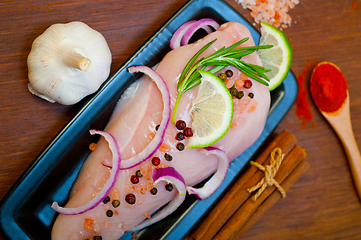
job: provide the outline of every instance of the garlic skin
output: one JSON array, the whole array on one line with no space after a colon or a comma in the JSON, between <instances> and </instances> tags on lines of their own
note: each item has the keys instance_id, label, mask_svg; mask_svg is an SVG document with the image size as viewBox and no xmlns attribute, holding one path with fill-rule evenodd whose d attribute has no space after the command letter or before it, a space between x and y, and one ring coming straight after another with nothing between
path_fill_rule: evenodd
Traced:
<instances>
[{"instance_id":1,"label":"garlic skin","mask_svg":"<svg viewBox=\"0 0 361 240\"><path fill-rule=\"evenodd\" d=\"M42 34L35 39L27 59L29 84L28 85L29 91L35 95L45 99L51 102L57 102L66 105L71 105L77 103L86 96L95 92L100 86L109 76L112 58L110 50L105 39L102 34L91 28L87 24L76 21L64 24L53 24Z\"/></svg>"}]
</instances>

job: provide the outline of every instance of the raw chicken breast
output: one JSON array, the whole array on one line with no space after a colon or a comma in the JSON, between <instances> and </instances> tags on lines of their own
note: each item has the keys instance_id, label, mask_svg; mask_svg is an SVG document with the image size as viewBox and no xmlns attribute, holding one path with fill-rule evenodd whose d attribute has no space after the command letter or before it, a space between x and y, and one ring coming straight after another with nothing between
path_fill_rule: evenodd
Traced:
<instances>
[{"instance_id":1,"label":"raw chicken breast","mask_svg":"<svg viewBox=\"0 0 361 240\"><path fill-rule=\"evenodd\" d=\"M152 171L155 167L152 163L152 157L136 167L120 171L116 183L109 195L110 202L101 203L93 209L78 215L59 215L54 224L52 232L52 240L58 240L93 239L94 236L101 236L103 240L108 239L118 239L128 230L136 226L158 209L173 199L177 193L177 188L170 191L165 190L166 183L162 182L153 186ZM113 135L117 139L121 152L121 159L127 159L142 151L152 139L156 131L156 126L161 122L163 106L161 95L157 87L146 75L134 84L124 93L115 110L105 130ZM245 96L241 100L235 99L235 110L231 128L225 136L213 146L225 151L231 161L253 144L259 137L264 127L270 104L270 96L268 87L252 80L253 85L249 90L241 86L246 78L241 72L232 68L234 73L227 83L233 85L245 92ZM156 71L160 74L166 83L170 92L172 110L177 96L177 79L189 59L202 47L213 39L218 39L203 55L207 55L223 46L228 46L246 37L250 38L243 46L254 45L251 35L246 27L238 23L229 22L221 26L219 30L194 43L176 49L168 53L157 67ZM217 168L217 158L211 155L206 156L201 149L187 149L180 151L175 148L178 141L174 138L179 131L170 123L167 128L163 143L153 156L159 158L161 163L157 167L167 166L174 167L183 177L187 186L193 186L213 174ZM69 201L65 207L77 207L83 205L92 199L104 185L110 174L110 168L101 164L111 161L112 155L105 140L101 137L96 148L90 155L84 164L70 194ZM176 117L185 121L189 127L192 123L191 110L191 101L195 98L197 91L197 86L183 94ZM247 62L262 65L259 57L254 53L242 59ZM130 179L139 170L143 176L139 178L139 183L133 184ZM125 199L127 194L134 194L135 200L134 204L129 204ZM166 161L165 152L173 157L171 161ZM154 196L150 191L153 187L157 187L157 192ZM113 200L119 200L120 206L112 205ZM113 216L107 216L108 209L112 211ZM253 98L248 96L249 91L253 94ZM182 141L187 146L187 138Z\"/></svg>"}]
</instances>

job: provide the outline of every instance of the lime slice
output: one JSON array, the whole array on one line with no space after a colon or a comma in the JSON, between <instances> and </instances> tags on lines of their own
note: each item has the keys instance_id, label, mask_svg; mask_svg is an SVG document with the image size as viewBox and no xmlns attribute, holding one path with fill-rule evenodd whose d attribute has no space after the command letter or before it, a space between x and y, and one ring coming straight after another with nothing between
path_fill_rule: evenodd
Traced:
<instances>
[{"instance_id":1,"label":"lime slice","mask_svg":"<svg viewBox=\"0 0 361 240\"><path fill-rule=\"evenodd\" d=\"M219 140L226 134L230 127L232 120L234 108L232 96L226 86L219 78L208 72L199 70L199 72L202 76L198 91L197 97L192 102L192 106L191 110L193 117L192 129L193 131L193 137L189 137L188 148L197 148L210 146Z\"/></svg>"},{"instance_id":2,"label":"lime slice","mask_svg":"<svg viewBox=\"0 0 361 240\"><path fill-rule=\"evenodd\" d=\"M286 37L284 33L280 30L267 23L261 22L261 36L259 45L273 45L273 47L268 49L259 49L258 54L265 68L271 70L271 71L264 73L270 78L269 87L270 91L274 90L277 87L281 84L286 77L290 69L292 61L292 55L293 55L291 46Z\"/></svg>"}]
</instances>

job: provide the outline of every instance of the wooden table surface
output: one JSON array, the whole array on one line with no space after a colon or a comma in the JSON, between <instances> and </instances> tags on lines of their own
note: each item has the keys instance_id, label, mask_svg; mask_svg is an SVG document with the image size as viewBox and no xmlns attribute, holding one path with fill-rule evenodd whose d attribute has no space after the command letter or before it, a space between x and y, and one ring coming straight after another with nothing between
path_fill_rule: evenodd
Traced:
<instances>
[{"instance_id":1,"label":"wooden table surface","mask_svg":"<svg viewBox=\"0 0 361 240\"><path fill-rule=\"evenodd\" d=\"M113 58L111 72L115 71L132 53L184 4L187 0L151 1L137 0L128 1L122 0L80 1L14 1L6 0L0 2L0 149L0 199L2 199L10 188L47 144L74 115L81 106L65 106L49 103L29 93L27 87L27 59L33 40L52 24L61 22L63 23L78 20L86 23L103 34L109 45ZM305 124L296 114L295 104L276 129L275 134L286 128L299 139L298 144L307 150L307 161L312 165L304 176L289 190L285 199L281 200L249 230L240 239L361 239L361 205L354 189L345 153L335 133L308 98L313 119ZM361 1L343 0L301 0L299 4L290 13L293 19L292 26L284 30L290 41L294 52L292 69L296 75L300 75L305 66L321 61L331 61L338 65L343 71L348 83L351 104L351 116L356 140L361 148L361 85L359 79L361 75ZM226 1L253 23L250 12L232 0Z\"/></svg>"}]
</instances>

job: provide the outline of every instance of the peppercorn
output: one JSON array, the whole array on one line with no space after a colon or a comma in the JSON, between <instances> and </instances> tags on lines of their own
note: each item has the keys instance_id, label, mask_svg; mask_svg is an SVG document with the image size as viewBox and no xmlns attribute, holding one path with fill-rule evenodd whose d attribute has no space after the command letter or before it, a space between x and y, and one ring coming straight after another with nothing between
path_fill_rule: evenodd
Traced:
<instances>
[{"instance_id":1,"label":"peppercorn","mask_svg":"<svg viewBox=\"0 0 361 240\"><path fill-rule=\"evenodd\" d=\"M226 72L225 73L228 78L232 77L233 75L233 71L231 70L226 70Z\"/></svg>"},{"instance_id":2,"label":"peppercorn","mask_svg":"<svg viewBox=\"0 0 361 240\"><path fill-rule=\"evenodd\" d=\"M161 125L157 125L155 129L156 129L157 132L158 130L160 126Z\"/></svg>"},{"instance_id":3,"label":"peppercorn","mask_svg":"<svg viewBox=\"0 0 361 240\"><path fill-rule=\"evenodd\" d=\"M110 197L108 195L103 201L104 204L108 203L110 201Z\"/></svg>"},{"instance_id":4,"label":"peppercorn","mask_svg":"<svg viewBox=\"0 0 361 240\"><path fill-rule=\"evenodd\" d=\"M136 198L134 194L127 194L125 197L125 201L129 204L133 205L136 201Z\"/></svg>"},{"instance_id":5,"label":"peppercorn","mask_svg":"<svg viewBox=\"0 0 361 240\"><path fill-rule=\"evenodd\" d=\"M183 140L185 136L184 135L182 132L178 132L176 136L176 139L179 141Z\"/></svg>"},{"instance_id":6,"label":"peppercorn","mask_svg":"<svg viewBox=\"0 0 361 240\"><path fill-rule=\"evenodd\" d=\"M172 184L169 183L165 185L165 189L170 192L174 189L173 188Z\"/></svg>"},{"instance_id":7,"label":"peppercorn","mask_svg":"<svg viewBox=\"0 0 361 240\"><path fill-rule=\"evenodd\" d=\"M95 236L94 235L93 240L102 240L102 237L100 236Z\"/></svg>"},{"instance_id":8,"label":"peppercorn","mask_svg":"<svg viewBox=\"0 0 361 240\"><path fill-rule=\"evenodd\" d=\"M183 130L184 135L187 137L192 137L193 136L193 132L191 128L187 127Z\"/></svg>"},{"instance_id":9,"label":"peppercorn","mask_svg":"<svg viewBox=\"0 0 361 240\"><path fill-rule=\"evenodd\" d=\"M252 81L247 79L248 80L245 80L244 84L244 88L248 89L252 87Z\"/></svg>"},{"instance_id":10,"label":"peppercorn","mask_svg":"<svg viewBox=\"0 0 361 240\"><path fill-rule=\"evenodd\" d=\"M134 184L135 184L139 183L139 179L136 175L132 175L130 179L130 181Z\"/></svg>"},{"instance_id":11,"label":"peppercorn","mask_svg":"<svg viewBox=\"0 0 361 240\"><path fill-rule=\"evenodd\" d=\"M155 167L156 166L160 164L160 159L157 157L153 157L152 159L152 163Z\"/></svg>"},{"instance_id":12,"label":"peppercorn","mask_svg":"<svg viewBox=\"0 0 361 240\"><path fill-rule=\"evenodd\" d=\"M113 207L115 208L119 207L120 203L120 201L118 200L113 200L112 203Z\"/></svg>"},{"instance_id":13,"label":"peppercorn","mask_svg":"<svg viewBox=\"0 0 361 240\"><path fill-rule=\"evenodd\" d=\"M222 73L218 74L218 77L223 81L225 81L227 79L227 75L225 73Z\"/></svg>"},{"instance_id":14,"label":"peppercorn","mask_svg":"<svg viewBox=\"0 0 361 240\"><path fill-rule=\"evenodd\" d=\"M112 217L113 215L113 211L111 210L107 210L107 211L106 213L107 217Z\"/></svg>"},{"instance_id":15,"label":"peppercorn","mask_svg":"<svg viewBox=\"0 0 361 240\"><path fill-rule=\"evenodd\" d=\"M150 191L150 192L152 195L156 195L158 190L156 189L158 188L152 188Z\"/></svg>"},{"instance_id":16,"label":"peppercorn","mask_svg":"<svg viewBox=\"0 0 361 240\"><path fill-rule=\"evenodd\" d=\"M167 161L172 161L173 157L169 154L167 153L166 152L164 156Z\"/></svg>"},{"instance_id":17,"label":"peppercorn","mask_svg":"<svg viewBox=\"0 0 361 240\"><path fill-rule=\"evenodd\" d=\"M143 176L140 170L137 170L136 172L136 176L139 178Z\"/></svg>"},{"instance_id":18,"label":"peppercorn","mask_svg":"<svg viewBox=\"0 0 361 240\"><path fill-rule=\"evenodd\" d=\"M244 96L244 92L242 91L238 91L236 95L237 100L238 99L240 99Z\"/></svg>"},{"instance_id":19,"label":"peppercorn","mask_svg":"<svg viewBox=\"0 0 361 240\"><path fill-rule=\"evenodd\" d=\"M186 124L185 121L181 120L178 120L176 123L176 127L178 130L182 130L186 128Z\"/></svg>"},{"instance_id":20,"label":"peppercorn","mask_svg":"<svg viewBox=\"0 0 361 240\"><path fill-rule=\"evenodd\" d=\"M253 98L254 97L254 93L251 92L247 95L251 98Z\"/></svg>"},{"instance_id":21,"label":"peppercorn","mask_svg":"<svg viewBox=\"0 0 361 240\"><path fill-rule=\"evenodd\" d=\"M230 92L231 96L237 96L238 90L234 87L236 86L232 86L230 89Z\"/></svg>"},{"instance_id":22,"label":"peppercorn","mask_svg":"<svg viewBox=\"0 0 361 240\"><path fill-rule=\"evenodd\" d=\"M179 151L183 151L185 147L183 143L179 142L176 146L176 147Z\"/></svg>"}]
</instances>

